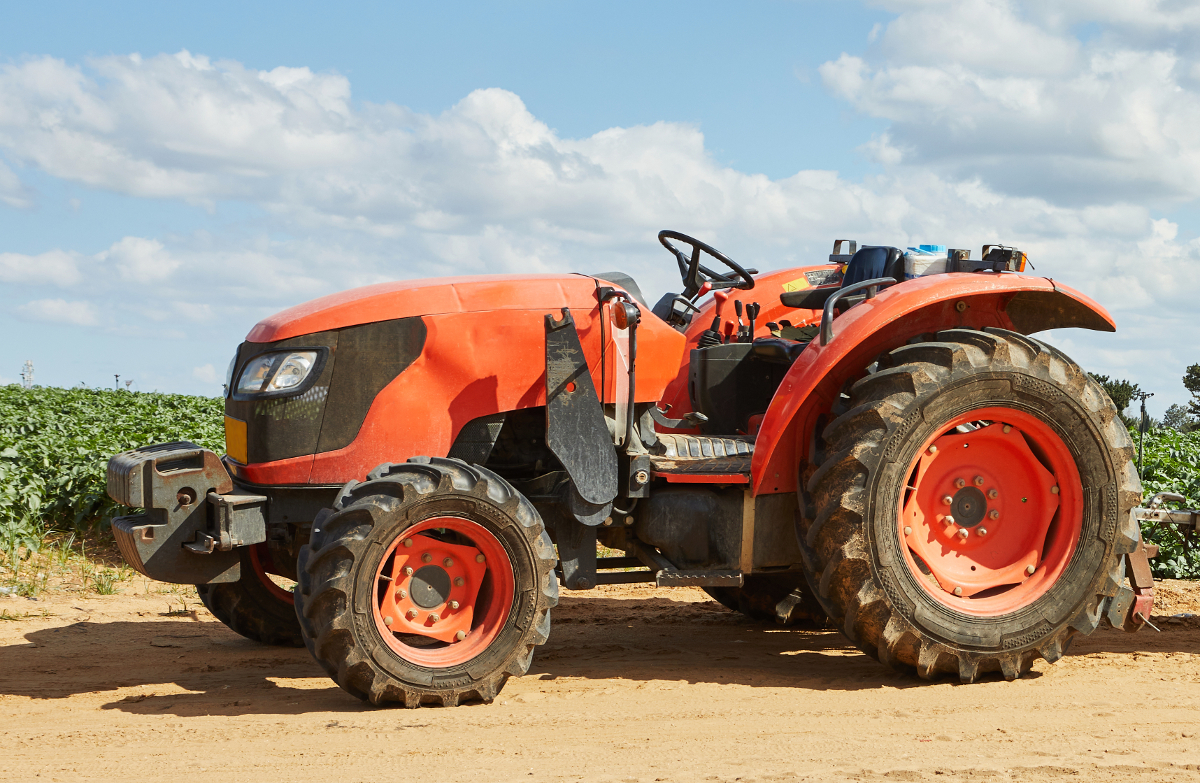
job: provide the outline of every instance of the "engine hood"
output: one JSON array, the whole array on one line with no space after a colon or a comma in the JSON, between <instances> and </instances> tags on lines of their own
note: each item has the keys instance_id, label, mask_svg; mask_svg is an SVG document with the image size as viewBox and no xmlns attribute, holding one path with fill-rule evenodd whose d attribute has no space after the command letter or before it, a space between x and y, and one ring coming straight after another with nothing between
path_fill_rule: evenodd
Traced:
<instances>
[{"instance_id":1,"label":"engine hood","mask_svg":"<svg viewBox=\"0 0 1200 783\"><path fill-rule=\"evenodd\" d=\"M260 321L247 336L247 342L266 343L318 332L414 316L505 310L542 310L555 313L563 307L592 309L596 304L596 279L578 274L491 275L433 278L389 282L353 289L319 298L287 309Z\"/></svg>"}]
</instances>

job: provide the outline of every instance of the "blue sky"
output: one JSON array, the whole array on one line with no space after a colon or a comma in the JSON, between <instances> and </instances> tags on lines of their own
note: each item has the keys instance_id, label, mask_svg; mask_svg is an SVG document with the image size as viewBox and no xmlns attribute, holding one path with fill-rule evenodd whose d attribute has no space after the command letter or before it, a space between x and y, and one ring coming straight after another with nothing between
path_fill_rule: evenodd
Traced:
<instances>
[{"instance_id":1,"label":"blue sky","mask_svg":"<svg viewBox=\"0 0 1200 783\"><path fill-rule=\"evenodd\" d=\"M697 234L760 268L818 262L835 236L896 245L932 242L971 247L998 240L1029 248L1040 271L1083 289L1114 311L1119 335L1057 334L1050 336L1090 369L1135 380L1156 393L1154 410L1186 397L1178 378L1200 355L1192 313L1199 289L1196 205L1200 190L1200 70L1196 12L1170 4L1070 0L1047 4L897 0L884 2L389 4L209 3L194 8L124 2L119 13L93 4L41 3L6 8L0 45L0 323L13 338L0 345L0 382L14 381L25 358L34 360L39 383L101 385L118 372L141 388L216 394L228 356L257 319L307 298L375 280L469 272L631 269L654 291L673 285L669 258L654 246L654 229L671 227Z\"/></svg>"}]
</instances>

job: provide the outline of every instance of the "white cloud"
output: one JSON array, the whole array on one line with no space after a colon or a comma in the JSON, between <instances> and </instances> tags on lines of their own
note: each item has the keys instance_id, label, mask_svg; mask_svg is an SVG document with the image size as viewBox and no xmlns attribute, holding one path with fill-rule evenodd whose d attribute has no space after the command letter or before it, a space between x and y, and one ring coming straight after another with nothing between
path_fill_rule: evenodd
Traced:
<instances>
[{"instance_id":1,"label":"white cloud","mask_svg":"<svg viewBox=\"0 0 1200 783\"><path fill-rule=\"evenodd\" d=\"M9 283L71 285L79 282L81 276L77 267L75 254L60 250L53 250L37 255L26 255L14 253L0 253L0 281Z\"/></svg>"},{"instance_id":2,"label":"white cloud","mask_svg":"<svg viewBox=\"0 0 1200 783\"><path fill-rule=\"evenodd\" d=\"M207 364L193 368L192 374L195 379L207 384L213 384L222 382L222 378L212 364Z\"/></svg>"},{"instance_id":3,"label":"white cloud","mask_svg":"<svg viewBox=\"0 0 1200 783\"><path fill-rule=\"evenodd\" d=\"M32 195L29 188L23 184L17 176L4 162L0 160L0 203L15 208L24 208L32 205Z\"/></svg>"},{"instance_id":4,"label":"white cloud","mask_svg":"<svg viewBox=\"0 0 1200 783\"><path fill-rule=\"evenodd\" d=\"M98 323L95 306L91 303L84 301L68 301L61 299L43 299L29 302L17 308L17 313L28 320L82 326L92 326Z\"/></svg>"},{"instance_id":5,"label":"white cloud","mask_svg":"<svg viewBox=\"0 0 1200 783\"><path fill-rule=\"evenodd\" d=\"M130 236L124 238L97 256L98 261L112 261L121 277L127 280L144 281L159 281L167 279L180 265L180 261L170 256L159 241Z\"/></svg>"}]
</instances>

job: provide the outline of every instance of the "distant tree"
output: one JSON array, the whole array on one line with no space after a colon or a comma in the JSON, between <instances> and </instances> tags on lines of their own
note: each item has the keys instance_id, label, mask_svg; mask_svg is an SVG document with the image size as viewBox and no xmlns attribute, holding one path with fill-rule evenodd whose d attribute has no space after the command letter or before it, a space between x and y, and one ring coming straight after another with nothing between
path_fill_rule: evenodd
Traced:
<instances>
[{"instance_id":1,"label":"distant tree","mask_svg":"<svg viewBox=\"0 0 1200 783\"><path fill-rule=\"evenodd\" d=\"M1137 418L1125 415L1125 411L1129 406L1133 398L1140 390L1139 386L1122 379L1117 379L1104 375L1089 373L1089 375L1101 385L1112 400L1126 426L1132 426L1137 423ZM1197 368L1197 389L1200 390L1200 364Z\"/></svg>"},{"instance_id":2,"label":"distant tree","mask_svg":"<svg viewBox=\"0 0 1200 783\"><path fill-rule=\"evenodd\" d=\"M1200 416L1200 364L1195 364L1187 368L1182 380L1185 387L1191 394L1193 399L1189 402L1189 413L1194 416Z\"/></svg>"},{"instance_id":3,"label":"distant tree","mask_svg":"<svg viewBox=\"0 0 1200 783\"><path fill-rule=\"evenodd\" d=\"M1162 425L1183 433L1187 433L1192 431L1197 428L1198 420L1190 415L1189 407L1183 404L1175 403L1168 407L1163 416Z\"/></svg>"}]
</instances>

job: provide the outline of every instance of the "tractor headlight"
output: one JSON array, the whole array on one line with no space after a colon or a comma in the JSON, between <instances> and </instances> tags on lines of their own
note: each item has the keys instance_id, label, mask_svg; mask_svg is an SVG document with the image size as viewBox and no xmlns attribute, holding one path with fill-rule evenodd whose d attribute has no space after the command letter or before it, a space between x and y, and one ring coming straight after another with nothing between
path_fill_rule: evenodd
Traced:
<instances>
[{"instance_id":1,"label":"tractor headlight","mask_svg":"<svg viewBox=\"0 0 1200 783\"><path fill-rule=\"evenodd\" d=\"M244 394L279 392L285 392L301 385L309 375L317 363L318 351L298 351L264 354L254 358L244 367L237 385L237 393Z\"/></svg>"}]
</instances>

